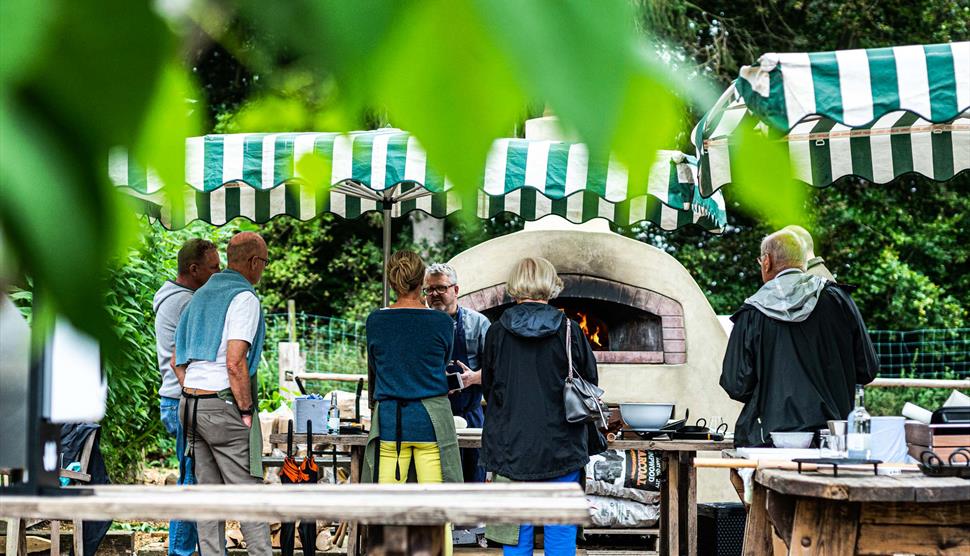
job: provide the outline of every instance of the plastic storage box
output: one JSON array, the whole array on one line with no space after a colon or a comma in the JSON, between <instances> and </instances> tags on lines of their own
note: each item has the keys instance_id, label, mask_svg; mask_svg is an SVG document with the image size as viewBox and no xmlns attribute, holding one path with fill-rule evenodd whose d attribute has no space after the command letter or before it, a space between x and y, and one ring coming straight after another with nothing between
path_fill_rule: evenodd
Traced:
<instances>
[{"instance_id":1,"label":"plastic storage box","mask_svg":"<svg viewBox=\"0 0 970 556\"><path fill-rule=\"evenodd\" d=\"M293 403L294 415L294 433L306 433L307 429L307 420L311 422L314 434L325 434L327 431L326 424L327 414L329 410L330 400L320 397L311 397L302 396L295 398Z\"/></svg>"}]
</instances>

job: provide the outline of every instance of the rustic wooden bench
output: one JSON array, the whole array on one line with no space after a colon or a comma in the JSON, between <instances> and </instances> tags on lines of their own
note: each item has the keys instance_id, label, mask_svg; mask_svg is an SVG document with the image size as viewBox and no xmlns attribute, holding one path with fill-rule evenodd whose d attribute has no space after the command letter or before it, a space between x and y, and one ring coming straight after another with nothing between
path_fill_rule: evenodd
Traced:
<instances>
[{"instance_id":1,"label":"rustic wooden bench","mask_svg":"<svg viewBox=\"0 0 970 556\"><path fill-rule=\"evenodd\" d=\"M734 447L732 441L686 440L637 440L616 440L609 442L609 449L628 450L650 450L662 452L666 463L667 479L662 488L661 504L660 545L661 553L697 556L696 471L692 463L698 452L719 451ZM333 435L313 434L314 446L342 446L351 452L351 482L358 482L363 451L368 438L364 435ZM457 439L460 448L481 448L481 433L470 433L458 431ZM348 547L348 554L357 555L357 529L352 525ZM274 443L286 443L286 434L272 434L269 440Z\"/></svg>"},{"instance_id":2,"label":"rustic wooden bench","mask_svg":"<svg viewBox=\"0 0 970 556\"><path fill-rule=\"evenodd\" d=\"M297 485L216 485L160 486L116 485L89 487L81 494L69 496L4 496L0 501L0 517L15 519L28 518L86 520L167 520L175 518L196 520L291 521L301 518L334 521L353 521L371 526L369 552L379 554L443 554L445 523L557 524L590 524L589 509L584 495L578 485L557 483L531 483L526 484L436 484L375 485L371 484L334 485L315 484Z\"/></svg>"}]
</instances>

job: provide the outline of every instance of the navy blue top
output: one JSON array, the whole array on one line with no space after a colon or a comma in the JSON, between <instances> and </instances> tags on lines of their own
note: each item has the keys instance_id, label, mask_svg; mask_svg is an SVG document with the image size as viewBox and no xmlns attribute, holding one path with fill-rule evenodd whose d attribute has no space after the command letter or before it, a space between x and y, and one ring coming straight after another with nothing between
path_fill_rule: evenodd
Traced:
<instances>
[{"instance_id":1,"label":"navy blue top","mask_svg":"<svg viewBox=\"0 0 970 556\"><path fill-rule=\"evenodd\" d=\"M373 312L367 317L366 326L369 371L373 399L380 402L380 438L384 441L396 441L398 400L404 401L400 404L402 437L400 441L417 442L432 442L436 440L430 418L421 403L406 403L448 394L448 387L445 369L451 357L454 335L454 320L445 313L429 309L381 309Z\"/></svg>"}]
</instances>

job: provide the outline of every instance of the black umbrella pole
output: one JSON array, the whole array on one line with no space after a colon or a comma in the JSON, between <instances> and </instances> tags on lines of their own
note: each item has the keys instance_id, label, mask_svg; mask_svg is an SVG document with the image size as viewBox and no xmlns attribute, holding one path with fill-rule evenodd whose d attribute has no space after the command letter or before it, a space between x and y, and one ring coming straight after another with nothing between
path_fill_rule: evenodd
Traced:
<instances>
[{"instance_id":1,"label":"black umbrella pole","mask_svg":"<svg viewBox=\"0 0 970 556\"><path fill-rule=\"evenodd\" d=\"M389 304L389 287L387 271L387 265L391 252L391 211L390 206L386 206L383 210L383 262L382 266L383 284L383 288L382 307L387 307Z\"/></svg>"}]
</instances>

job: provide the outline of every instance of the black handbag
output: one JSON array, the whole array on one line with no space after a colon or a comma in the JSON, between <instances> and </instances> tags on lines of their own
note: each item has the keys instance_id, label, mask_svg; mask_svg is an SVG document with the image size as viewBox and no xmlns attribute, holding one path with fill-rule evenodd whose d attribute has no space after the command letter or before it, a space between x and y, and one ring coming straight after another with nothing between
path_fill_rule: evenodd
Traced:
<instances>
[{"instance_id":1,"label":"black handbag","mask_svg":"<svg viewBox=\"0 0 970 556\"><path fill-rule=\"evenodd\" d=\"M568 365L568 372L564 387L564 405L566 421L570 423L591 423L598 429L606 429L608 424L608 410L600 399L604 391L597 386L589 382L577 373L574 372L571 347L571 320L566 316L566 349Z\"/></svg>"}]
</instances>

